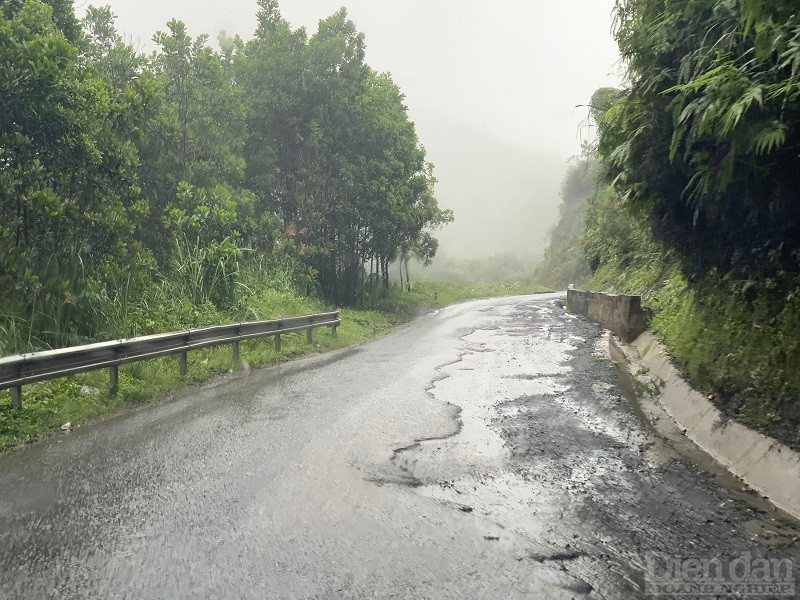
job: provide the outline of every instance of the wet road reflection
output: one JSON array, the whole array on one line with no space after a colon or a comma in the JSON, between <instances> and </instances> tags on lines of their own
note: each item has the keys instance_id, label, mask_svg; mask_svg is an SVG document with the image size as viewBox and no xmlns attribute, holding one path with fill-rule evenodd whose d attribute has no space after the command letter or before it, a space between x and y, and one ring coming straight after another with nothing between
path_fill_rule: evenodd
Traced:
<instances>
[{"instance_id":1,"label":"wet road reflection","mask_svg":"<svg viewBox=\"0 0 800 600\"><path fill-rule=\"evenodd\" d=\"M393 335L354 350L296 362L217 382L0 456L0 598L637 598L643 596L646 556L653 551L700 557L741 553L798 558L796 529L777 515L758 508L671 449L643 425L631 403L622 396L598 329L565 313L552 295L473 302L426 315Z\"/></svg>"}]
</instances>

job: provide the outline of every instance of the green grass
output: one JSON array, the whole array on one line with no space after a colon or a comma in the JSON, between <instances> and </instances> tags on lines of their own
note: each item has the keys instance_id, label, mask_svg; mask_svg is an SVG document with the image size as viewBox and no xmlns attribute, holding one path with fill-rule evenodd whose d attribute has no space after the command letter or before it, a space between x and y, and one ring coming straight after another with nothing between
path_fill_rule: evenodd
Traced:
<instances>
[{"instance_id":1,"label":"green grass","mask_svg":"<svg viewBox=\"0 0 800 600\"><path fill-rule=\"evenodd\" d=\"M76 427L100 416L116 412L125 406L141 404L170 392L207 381L216 375L232 372L235 368L230 346L193 351L189 355L189 371L185 377L180 376L177 356L135 363L119 368L119 393L110 396L107 370L97 371L23 387L23 410L13 409L8 391L0 392L0 452L39 439L69 422ZM352 346L391 332L398 325L425 310L472 299L543 292L542 287L498 284L472 286L447 282L412 283L412 293L393 288L373 301L375 309L342 309L338 337L334 340L328 327L314 330L314 344L307 344L305 332L283 335L280 355L275 354L273 338L243 342L240 356L250 367L259 367L298 357ZM185 327L243 320L269 319L322 312L328 309L321 301L288 291L264 290L248 298L236 312L237 320L227 317L209 305L195 307L188 303L179 303L180 311L167 307L151 306L147 314L140 317L137 330L143 333L155 333L160 325L169 325L178 330Z\"/></svg>"},{"instance_id":2,"label":"green grass","mask_svg":"<svg viewBox=\"0 0 800 600\"><path fill-rule=\"evenodd\" d=\"M755 274L746 280L712 273L689 280L678 262L667 257L656 261L649 257L624 264L609 262L601 267L587 286L590 290L642 294L644 306L652 312L651 328L659 335L680 367L695 387L714 397L716 403L724 413L755 429L773 436L795 447L800 447L800 405L800 297L796 281L772 282L758 280Z\"/></svg>"}]
</instances>

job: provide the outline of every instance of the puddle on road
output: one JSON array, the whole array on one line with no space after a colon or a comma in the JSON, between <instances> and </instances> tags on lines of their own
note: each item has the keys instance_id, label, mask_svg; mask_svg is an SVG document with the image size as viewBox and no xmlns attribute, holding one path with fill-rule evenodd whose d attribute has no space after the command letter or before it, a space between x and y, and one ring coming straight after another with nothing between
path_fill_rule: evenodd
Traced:
<instances>
[{"instance_id":1,"label":"puddle on road","mask_svg":"<svg viewBox=\"0 0 800 600\"><path fill-rule=\"evenodd\" d=\"M539 303L497 308L486 314L473 332L463 337L460 360L440 368L440 375L428 390L436 399L460 407L460 433L445 439L425 441L397 452L393 460L414 482L415 492L473 518L487 540L493 541L519 560L551 562L577 579L576 590L588 593L585 580L618 594L620 581L628 579L627 569L609 565L607 557L593 556L595 546L579 515L585 497L598 495L598 481L626 486L625 465L603 448L644 443L645 435L617 415L606 419L624 399L611 393L613 386L600 381L581 386L585 397L576 396L571 360L588 340L565 330L565 319L549 304ZM597 361L601 347L593 343L589 352Z\"/></svg>"},{"instance_id":2,"label":"puddle on road","mask_svg":"<svg viewBox=\"0 0 800 600\"><path fill-rule=\"evenodd\" d=\"M555 330L553 311L549 306L525 306L531 313L520 319L516 307L502 307L485 316L494 326L499 321L498 312L505 321L504 328L478 329L464 337L460 361L439 368L441 373L429 391L436 399L460 407L461 430L456 436L441 440L425 441L396 453L394 463L415 479L415 492L477 518L487 539L494 540L520 560L549 561L591 561L574 547L578 533L563 524L565 510L571 510L577 488L591 477L603 473L598 463L590 455L583 458L585 470L576 469L570 477L553 481L545 465L539 473L519 466L510 469L512 452L499 432L497 422L529 414L533 419L538 407L517 403L516 399L537 398L543 403L557 403L569 408L567 377L571 371L568 363L581 338L565 340ZM508 326L512 315L520 327ZM550 321L540 325L530 319Z\"/></svg>"},{"instance_id":3,"label":"puddle on road","mask_svg":"<svg viewBox=\"0 0 800 600\"><path fill-rule=\"evenodd\" d=\"M396 457L395 462L423 482L437 482L442 474L456 472L456 476L485 478L504 468L508 461L508 450L500 434L491 427L491 422L502 415L500 405L511 399L534 395L554 397L568 389L558 380L568 374L569 368L564 366L573 347L566 343L530 336L523 338L493 330L478 330L463 337L460 360L440 368L440 375L429 390L436 399L460 407L461 430L457 436L444 440L424 442L422 448L412 448ZM542 378L530 377L536 373L547 373Z\"/></svg>"},{"instance_id":4,"label":"puddle on road","mask_svg":"<svg viewBox=\"0 0 800 600\"><path fill-rule=\"evenodd\" d=\"M693 470L649 431L616 385L604 338L547 303L525 303L484 313L472 333L463 337L460 359L441 368L429 391L436 399L459 408L460 432L449 438L424 441L396 452L393 460L421 495L465 514L463 518L474 519L480 535L521 561L551 563L576 579L575 592L582 596L594 590L601 598L637 598L641 592L644 552L668 549L688 555L699 552L734 553L747 546L762 554L770 546L790 549L797 541L796 530L781 530L733 499L704 473Z\"/></svg>"}]
</instances>

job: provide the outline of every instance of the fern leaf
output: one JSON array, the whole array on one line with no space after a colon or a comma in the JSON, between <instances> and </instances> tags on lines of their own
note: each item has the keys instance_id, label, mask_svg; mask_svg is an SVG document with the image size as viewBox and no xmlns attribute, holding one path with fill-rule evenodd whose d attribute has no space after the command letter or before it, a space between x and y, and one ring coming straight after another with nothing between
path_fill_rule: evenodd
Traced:
<instances>
[{"instance_id":1,"label":"fern leaf","mask_svg":"<svg viewBox=\"0 0 800 600\"><path fill-rule=\"evenodd\" d=\"M685 84L677 85L671 87L661 92L664 95L676 92L696 92L714 82L719 78L724 78L733 74L738 74L738 70L732 61L728 61L713 69L706 72Z\"/></svg>"},{"instance_id":2,"label":"fern leaf","mask_svg":"<svg viewBox=\"0 0 800 600\"><path fill-rule=\"evenodd\" d=\"M788 127L782 123L774 123L769 127L762 130L754 136L750 146L750 151L760 155L769 154L783 146L786 142L788 134Z\"/></svg>"},{"instance_id":3,"label":"fern leaf","mask_svg":"<svg viewBox=\"0 0 800 600\"><path fill-rule=\"evenodd\" d=\"M670 161L673 161L677 155L678 152L685 136L685 127L679 127L674 133L671 142L669 156Z\"/></svg>"},{"instance_id":4,"label":"fern leaf","mask_svg":"<svg viewBox=\"0 0 800 600\"><path fill-rule=\"evenodd\" d=\"M761 86L752 86L743 94L741 98L734 103L726 113L722 132L723 136L728 136L735 130L745 112L756 102L759 106L763 106L763 90Z\"/></svg>"},{"instance_id":5,"label":"fern leaf","mask_svg":"<svg viewBox=\"0 0 800 600\"><path fill-rule=\"evenodd\" d=\"M742 19L744 27L744 34L747 35L753 26L761 17L763 10L763 0L740 0Z\"/></svg>"},{"instance_id":6,"label":"fern leaf","mask_svg":"<svg viewBox=\"0 0 800 600\"><path fill-rule=\"evenodd\" d=\"M696 103L692 102L685 107L681 113L678 119L678 124L685 124L694 114L697 111L698 107Z\"/></svg>"}]
</instances>

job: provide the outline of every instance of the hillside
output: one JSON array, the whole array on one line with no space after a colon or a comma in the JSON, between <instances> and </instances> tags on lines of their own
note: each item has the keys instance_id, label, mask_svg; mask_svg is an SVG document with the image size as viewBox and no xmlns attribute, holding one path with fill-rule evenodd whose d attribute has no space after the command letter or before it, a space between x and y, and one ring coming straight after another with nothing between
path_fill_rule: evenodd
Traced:
<instances>
[{"instance_id":1,"label":"hillside","mask_svg":"<svg viewBox=\"0 0 800 600\"><path fill-rule=\"evenodd\" d=\"M645 0L626 0L618 3L616 37L628 70L628 88L593 98L593 110L600 134L595 154L606 175L589 199L582 232L574 237L570 252L581 251L591 270L589 289L641 294L653 314L652 328L662 336L677 362L697 387L711 395L726 414L799 448L800 444L800 206L796 201L800 168L800 49L796 34L800 25L793 3L780 0L761 3L708 0L659 8Z\"/></svg>"}]
</instances>

